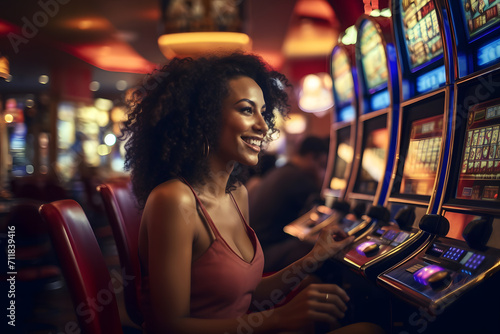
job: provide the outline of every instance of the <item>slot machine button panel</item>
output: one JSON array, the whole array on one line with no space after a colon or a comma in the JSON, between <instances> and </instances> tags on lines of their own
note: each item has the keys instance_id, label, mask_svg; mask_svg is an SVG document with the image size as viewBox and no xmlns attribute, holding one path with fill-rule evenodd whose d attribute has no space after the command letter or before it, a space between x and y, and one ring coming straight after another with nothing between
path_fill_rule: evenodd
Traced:
<instances>
[{"instance_id":1,"label":"slot machine button panel","mask_svg":"<svg viewBox=\"0 0 500 334\"><path fill-rule=\"evenodd\" d=\"M356 247L358 254L363 255L368 257L373 256L379 251L380 247L376 242L372 241L367 241L362 243Z\"/></svg>"}]
</instances>

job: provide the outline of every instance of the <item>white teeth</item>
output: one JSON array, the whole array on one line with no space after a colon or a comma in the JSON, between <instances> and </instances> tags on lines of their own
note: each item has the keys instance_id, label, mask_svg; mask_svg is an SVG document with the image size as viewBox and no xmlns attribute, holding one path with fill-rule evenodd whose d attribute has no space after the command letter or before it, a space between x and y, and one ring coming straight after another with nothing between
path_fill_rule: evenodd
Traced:
<instances>
[{"instance_id":1,"label":"white teeth","mask_svg":"<svg viewBox=\"0 0 500 334\"><path fill-rule=\"evenodd\" d=\"M260 146L262 141L257 139L249 138L245 138L245 141L250 144L252 145L259 146Z\"/></svg>"}]
</instances>

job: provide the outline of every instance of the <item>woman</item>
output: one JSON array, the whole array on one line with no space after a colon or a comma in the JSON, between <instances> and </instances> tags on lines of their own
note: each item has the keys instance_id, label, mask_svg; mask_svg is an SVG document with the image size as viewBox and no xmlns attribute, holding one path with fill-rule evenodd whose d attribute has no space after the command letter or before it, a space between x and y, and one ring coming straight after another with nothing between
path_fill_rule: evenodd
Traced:
<instances>
[{"instance_id":1,"label":"woman","mask_svg":"<svg viewBox=\"0 0 500 334\"><path fill-rule=\"evenodd\" d=\"M229 56L213 56L196 59L174 59L149 79L138 92L123 133L128 137L126 163L131 172L134 193L144 209L139 236L139 256L143 268L142 282L144 299L145 329L147 333L276 333L282 331L303 331L314 321L335 323L344 316L349 298L339 286L328 284L311 284L282 306L273 306L327 259L352 242L352 237L336 242L333 236L346 237L342 232L334 229L325 230L315 247L307 256L279 272L262 279L263 255L258 241L248 225L248 194L237 178L242 174L239 165L256 165L262 145L275 133L275 111L285 115L289 107L285 88L288 84L284 76L271 70L256 56L237 53Z\"/></svg>"}]
</instances>

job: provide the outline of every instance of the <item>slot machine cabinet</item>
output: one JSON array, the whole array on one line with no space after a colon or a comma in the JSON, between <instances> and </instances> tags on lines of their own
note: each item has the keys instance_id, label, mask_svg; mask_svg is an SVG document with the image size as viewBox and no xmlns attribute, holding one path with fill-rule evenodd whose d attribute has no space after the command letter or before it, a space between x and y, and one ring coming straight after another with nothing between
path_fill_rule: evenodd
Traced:
<instances>
[{"instance_id":1,"label":"slot machine cabinet","mask_svg":"<svg viewBox=\"0 0 500 334\"><path fill-rule=\"evenodd\" d=\"M500 327L500 307L497 301L500 296L498 270L500 266L500 203L498 197L500 185L500 156L498 139L500 130L500 64L496 48L500 19L498 12L500 1L464 1L454 2L442 1L451 27L452 50L456 58L454 69L457 77L454 86L453 111L451 115L450 147L443 187L443 194L437 203L437 213L450 224L447 231L428 231L432 237L405 260L379 275L377 283L415 308L400 316L405 331L423 326L436 332L497 333ZM410 317L415 310L422 310L430 316L425 320L421 317Z\"/></svg>"},{"instance_id":2,"label":"slot machine cabinet","mask_svg":"<svg viewBox=\"0 0 500 334\"><path fill-rule=\"evenodd\" d=\"M353 220L343 219L344 231L358 239L362 238L380 222L388 223L389 213L382 207L387 193L393 168L397 140L400 93L399 88L397 58L391 27L391 19L386 17L374 17L363 15L356 21L357 38L355 46L355 61L359 86L356 143L351 175L343 198L350 204L351 209L355 208L359 217ZM351 297L351 308L348 316L350 321L370 321L385 327L388 321L389 313L387 309L388 299L376 285L350 270L349 263L336 257L335 261L331 261L325 265L332 272L342 272L342 285Z\"/></svg>"},{"instance_id":3,"label":"slot machine cabinet","mask_svg":"<svg viewBox=\"0 0 500 334\"><path fill-rule=\"evenodd\" d=\"M358 33L356 44L356 65L360 90L357 132L357 142L352 174L345 198L353 204L363 202L369 205L382 205L388 188L394 160L397 132L399 101L400 97L398 79L397 57L391 30L391 23L389 18L383 17L373 17L362 15L356 23Z\"/></svg>"},{"instance_id":4,"label":"slot machine cabinet","mask_svg":"<svg viewBox=\"0 0 500 334\"><path fill-rule=\"evenodd\" d=\"M348 203L343 202L348 182L351 175L351 170L354 154L358 108L358 87L354 56L354 45L345 45L340 42L333 49L330 60L330 72L333 82L332 93L335 100L330 135L330 149L325 177L322 188L322 196L325 200L325 205L316 206L304 215L285 227L284 231L301 239L315 239L322 228L333 223L342 224L345 230L349 230L351 226L356 224L356 219L343 219L351 210Z\"/></svg>"},{"instance_id":5,"label":"slot machine cabinet","mask_svg":"<svg viewBox=\"0 0 500 334\"><path fill-rule=\"evenodd\" d=\"M418 222L427 213L435 213L434 202L438 202L442 192L442 182L446 169L442 161L446 161L449 144L447 135L450 110L452 104L453 90L451 86L453 79L453 69L446 39L449 29L443 19L443 8L433 0L425 0L417 3L397 0L391 2L393 28L399 63L399 80L401 89L396 157L388 192L383 203L390 213L390 219L379 220L368 233L354 243L353 247L345 253L343 261L352 269L370 280L375 281L378 274L402 260L410 254L430 237L418 229Z\"/></svg>"},{"instance_id":6,"label":"slot machine cabinet","mask_svg":"<svg viewBox=\"0 0 500 334\"><path fill-rule=\"evenodd\" d=\"M326 175L323 186L323 193L325 198L332 198L335 200L343 200L347 189L347 185L351 176L352 165L356 140L356 131L358 108L358 82L355 61L354 45L346 45L339 43L334 48L331 55L330 67L330 71L333 81L333 85L332 90L335 104L334 117L331 128L331 146L332 151L330 152Z\"/></svg>"}]
</instances>

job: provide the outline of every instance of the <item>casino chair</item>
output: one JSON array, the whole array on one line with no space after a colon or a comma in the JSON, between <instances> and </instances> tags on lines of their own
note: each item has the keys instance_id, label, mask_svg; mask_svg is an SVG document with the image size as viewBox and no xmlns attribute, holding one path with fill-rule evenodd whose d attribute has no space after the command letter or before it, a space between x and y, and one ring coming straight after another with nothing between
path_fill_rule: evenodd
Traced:
<instances>
[{"instance_id":1,"label":"casino chair","mask_svg":"<svg viewBox=\"0 0 500 334\"><path fill-rule=\"evenodd\" d=\"M39 211L41 215L48 225L54 248L60 263L61 268L71 294L77 317L82 333L89 334L123 334L118 307L115 295L116 283L111 278L103 256L91 226L82 208L76 201L67 199L41 205Z\"/></svg>"},{"instance_id":2,"label":"casino chair","mask_svg":"<svg viewBox=\"0 0 500 334\"><path fill-rule=\"evenodd\" d=\"M119 256L122 269L127 277L132 277L131 284L124 285L124 292L125 308L130 319L137 325L141 326L143 319L140 306L140 279L141 275L140 266L138 255L138 241L139 229L142 213L138 208L130 187L130 183L129 179L118 179L99 185L97 189L101 196L104 203L104 207L113 233Z\"/></svg>"}]
</instances>

